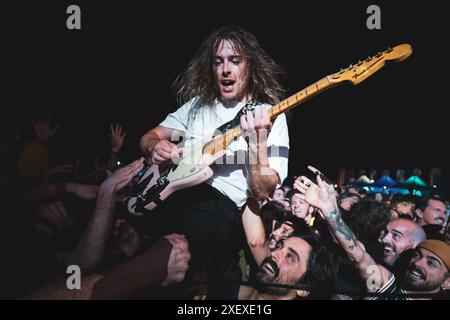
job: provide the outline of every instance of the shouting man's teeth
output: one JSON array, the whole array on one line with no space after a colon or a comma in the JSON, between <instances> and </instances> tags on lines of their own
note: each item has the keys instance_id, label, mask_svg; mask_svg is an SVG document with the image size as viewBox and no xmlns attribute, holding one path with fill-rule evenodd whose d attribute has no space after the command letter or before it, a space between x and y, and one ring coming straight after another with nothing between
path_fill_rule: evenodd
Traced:
<instances>
[{"instance_id":1,"label":"shouting man's teeth","mask_svg":"<svg viewBox=\"0 0 450 320\"><path fill-rule=\"evenodd\" d=\"M393 249L390 247L385 246L384 248L384 252L388 254L389 254L393 253Z\"/></svg>"},{"instance_id":2,"label":"shouting man's teeth","mask_svg":"<svg viewBox=\"0 0 450 320\"><path fill-rule=\"evenodd\" d=\"M414 271L410 271L410 273L413 277L418 279L422 279L424 278L422 274L418 271L416 270L412 270Z\"/></svg>"},{"instance_id":3,"label":"shouting man's teeth","mask_svg":"<svg viewBox=\"0 0 450 320\"><path fill-rule=\"evenodd\" d=\"M265 267L270 273L275 274L275 273L272 267L268 262L265 266Z\"/></svg>"}]
</instances>

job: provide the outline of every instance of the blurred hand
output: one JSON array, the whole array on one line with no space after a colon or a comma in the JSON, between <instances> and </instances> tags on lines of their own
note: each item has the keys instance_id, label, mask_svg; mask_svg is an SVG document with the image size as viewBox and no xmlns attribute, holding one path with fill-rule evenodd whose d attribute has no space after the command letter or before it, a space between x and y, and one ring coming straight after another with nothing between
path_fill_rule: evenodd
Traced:
<instances>
[{"instance_id":1,"label":"blurred hand","mask_svg":"<svg viewBox=\"0 0 450 320\"><path fill-rule=\"evenodd\" d=\"M134 176L143 168L143 164L144 158L139 158L141 159L137 160L126 166L117 170L112 174L101 184L100 188L111 190L114 192L116 192L120 190L130 183Z\"/></svg>"},{"instance_id":2,"label":"blurred hand","mask_svg":"<svg viewBox=\"0 0 450 320\"><path fill-rule=\"evenodd\" d=\"M114 125L110 123L111 137L111 142L112 152L119 152L123 144L124 139L126 135L126 132L122 132L122 127L118 124Z\"/></svg>"},{"instance_id":3,"label":"blurred hand","mask_svg":"<svg viewBox=\"0 0 450 320\"><path fill-rule=\"evenodd\" d=\"M66 183L66 190L81 199L87 200L91 200L96 199L99 190L99 186L95 185L88 185L76 183Z\"/></svg>"},{"instance_id":4,"label":"blurred hand","mask_svg":"<svg viewBox=\"0 0 450 320\"><path fill-rule=\"evenodd\" d=\"M38 141L41 143L46 143L49 139L55 135L58 130L60 126L60 123L57 124L52 128L50 124L50 114L46 113L48 114L41 115L37 120L32 118L31 120L35 129L36 136Z\"/></svg>"},{"instance_id":5,"label":"blurred hand","mask_svg":"<svg viewBox=\"0 0 450 320\"><path fill-rule=\"evenodd\" d=\"M127 223L124 219L117 219L115 225L114 232L113 249L113 253L129 258L135 255L139 249L141 243L141 239L139 235L134 228Z\"/></svg>"},{"instance_id":6,"label":"blurred hand","mask_svg":"<svg viewBox=\"0 0 450 320\"><path fill-rule=\"evenodd\" d=\"M69 216L67 211L65 207L62 202L51 202L41 204L35 207L34 212L35 223L35 227L37 231L49 237L53 236L55 232L61 230L68 220Z\"/></svg>"},{"instance_id":7,"label":"blurred hand","mask_svg":"<svg viewBox=\"0 0 450 320\"><path fill-rule=\"evenodd\" d=\"M70 173L74 171L74 165L68 164L64 165L62 165L50 168L45 171L43 176L43 180L46 182L47 182L52 180L52 176L55 175L65 173Z\"/></svg>"},{"instance_id":8,"label":"blurred hand","mask_svg":"<svg viewBox=\"0 0 450 320\"><path fill-rule=\"evenodd\" d=\"M183 281L187 271L189 267L188 263L191 257L190 253L188 249L188 242L184 235L176 234L174 233L169 235L164 236L172 245L172 249L170 255L167 267L167 276L162 285L162 286L166 286L177 283Z\"/></svg>"}]
</instances>

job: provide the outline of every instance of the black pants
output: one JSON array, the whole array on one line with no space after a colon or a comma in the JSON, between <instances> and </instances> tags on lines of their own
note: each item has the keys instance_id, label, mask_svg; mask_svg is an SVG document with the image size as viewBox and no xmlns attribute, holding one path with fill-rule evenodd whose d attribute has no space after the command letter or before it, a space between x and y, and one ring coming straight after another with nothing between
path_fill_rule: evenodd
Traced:
<instances>
[{"instance_id":1,"label":"black pants","mask_svg":"<svg viewBox=\"0 0 450 320\"><path fill-rule=\"evenodd\" d=\"M241 212L232 200L222 194L215 189L206 184L175 192L162 207L148 217L146 223L146 229L154 236L158 236L173 233L184 234L189 242L189 249L192 257L189 264L191 273L207 267L208 275L208 299L226 299L231 298L231 286L224 285L225 282L240 282L241 274L239 267L239 250L242 246L244 238L241 220Z\"/></svg>"}]
</instances>

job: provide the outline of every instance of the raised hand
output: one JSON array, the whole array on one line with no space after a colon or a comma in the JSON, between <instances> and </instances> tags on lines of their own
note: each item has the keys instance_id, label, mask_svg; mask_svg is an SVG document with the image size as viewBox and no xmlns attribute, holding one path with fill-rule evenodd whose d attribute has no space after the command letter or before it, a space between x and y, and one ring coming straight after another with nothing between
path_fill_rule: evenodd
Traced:
<instances>
[{"instance_id":1,"label":"raised hand","mask_svg":"<svg viewBox=\"0 0 450 320\"><path fill-rule=\"evenodd\" d=\"M112 152L116 152L115 153L119 152L123 144L124 139L127 133L122 131L122 127L118 124L114 125L110 123L111 137L111 144Z\"/></svg>"},{"instance_id":2,"label":"raised hand","mask_svg":"<svg viewBox=\"0 0 450 320\"><path fill-rule=\"evenodd\" d=\"M69 215L65 207L62 202L51 202L49 203L44 203L37 206L34 209L35 228L40 232L47 235L51 236L55 232L61 230L67 222L69 218ZM51 227L49 230L49 226Z\"/></svg>"},{"instance_id":3,"label":"raised hand","mask_svg":"<svg viewBox=\"0 0 450 320\"><path fill-rule=\"evenodd\" d=\"M120 190L126 186L141 169L142 171L144 158L139 158L141 159L137 160L126 166L117 170L102 183L101 188L106 188L116 192Z\"/></svg>"},{"instance_id":4,"label":"raised hand","mask_svg":"<svg viewBox=\"0 0 450 320\"><path fill-rule=\"evenodd\" d=\"M167 267L167 276L162 285L162 286L166 286L183 281L187 271L189 267L188 263L191 257L191 255L188 249L188 242L184 235L174 234L176 233L164 236L172 245L172 249L170 255Z\"/></svg>"},{"instance_id":5,"label":"raised hand","mask_svg":"<svg viewBox=\"0 0 450 320\"><path fill-rule=\"evenodd\" d=\"M72 193L80 199L89 200L97 199L96 198L99 190L99 186L95 185L88 185L68 182L67 184L66 182L66 188L68 192Z\"/></svg>"},{"instance_id":6,"label":"raised hand","mask_svg":"<svg viewBox=\"0 0 450 320\"><path fill-rule=\"evenodd\" d=\"M318 208L322 211L331 211L335 208L336 204L336 199L333 186L328 184L322 180L321 176L319 173L317 176L317 184L316 184L306 177L302 176L296 179L294 183L294 187L301 192L300 198L307 202L311 205Z\"/></svg>"},{"instance_id":7,"label":"raised hand","mask_svg":"<svg viewBox=\"0 0 450 320\"><path fill-rule=\"evenodd\" d=\"M60 174L72 173L74 170L74 165L68 164L64 164L66 165L61 165L47 169L44 173L43 178L44 181L50 181L52 180L52 176Z\"/></svg>"},{"instance_id":8,"label":"raised hand","mask_svg":"<svg viewBox=\"0 0 450 320\"><path fill-rule=\"evenodd\" d=\"M31 120L35 129L36 136L38 141L41 143L46 143L51 137L55 135L58 130L60 126L60 123L58 123L53 127L51 127L50 122L50 114L46 113L48 114L41 115L37 120L32 118Z\"/></svg>"}]
</instances>

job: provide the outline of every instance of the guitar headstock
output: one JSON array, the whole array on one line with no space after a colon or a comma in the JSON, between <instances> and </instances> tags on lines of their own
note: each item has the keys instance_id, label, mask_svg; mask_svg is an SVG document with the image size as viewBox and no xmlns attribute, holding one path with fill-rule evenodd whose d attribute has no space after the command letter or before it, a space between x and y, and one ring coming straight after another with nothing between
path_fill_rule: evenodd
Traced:
<instances>
[{"instance_id":1,"label":"guitar headstock","mask_svg":"<svg viewBox=\"0 0 450 320\"><path fill-rule=\"evenodd\" d=\"M393 48L389 48L365 60L349 66L349 67L329 76L328 78L330 82L338 83L345 81L350 81L355 85L360 83L373 74L385 65L386 61L392 61L399 62L408 58L412 53L412 47L408 44L401 44Z\"/></svg>"}]
</instances>

